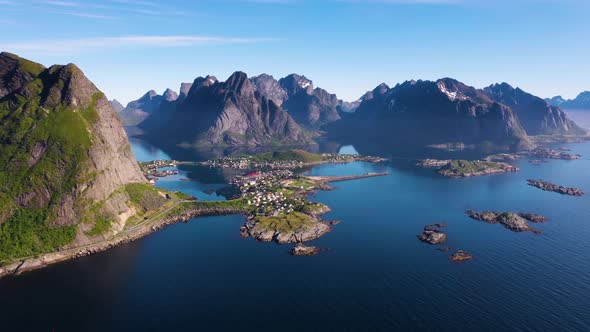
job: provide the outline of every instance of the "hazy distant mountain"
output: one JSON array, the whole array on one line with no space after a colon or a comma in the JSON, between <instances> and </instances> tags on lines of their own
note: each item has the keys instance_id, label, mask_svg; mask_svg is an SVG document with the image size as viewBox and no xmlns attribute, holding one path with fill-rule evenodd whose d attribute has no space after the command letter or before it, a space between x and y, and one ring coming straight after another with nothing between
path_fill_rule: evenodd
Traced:
<instances>
[{"instance_id":1,"label":"hazy distant mountain","mask_svg":"<svg viewBox=\"0 0 590 332\"><path fill-rule=\"evenodd\" d=\"M157 135L163 139L177 144L182 143L197 146L224 145L256 145L279 144L299 144L311 142L299 125L278 105L258 92L254 84L250 81L245 73L236 72L225 82L220 82L214 77L210 76L197 78L193 83L186 97L182 100L177 100L173 108L157 112L139 125L151 135Z\"/></svg>"},{"instance_id":2,"label":"hazy distant mountain","mask_svg":"<svg viewBox=\"0 0 590 332\"><path fill-rule=\"evenodd\" d=\"M485 93L494 100L510 107L517 115L525 131L530 135L543 135L561 134L574 135L586 133L579 127L571 120L567 116L559 107L553 106L541 98L537 97L518 88L515 88L506 83L492 85L484 89Z\"/></svg>"},{"instance_id":3,"label":"hazy distant mountain","mask_svg":"<svg viewBox=\"0 0 590 332\"><path fill-rule=\"evenodd\" d=\"M590 110L590 91L584 91L578 95L575 99L566 100L560 96L558 96L551 98L547 98L546 101L552 105L557 106L563 109L575 109Z\"/></svg>"},{"instance_id":4,"label":"hazy distant mountain","mask_svg":"<svg viewBox=\"0 0 590 332\"><path fill-rule=\"evenodd\" d=\"M173 102L178 99L178 95L175 91L168 89L161 95L159 95L153 90L148 91L147 93L137 100L130 102L125 109L119 112L119 116L125 126L136 126L142 122L152 114L159 111L163 102Z\"/></svg>"},{"instance_id":5,"label":"hazy distant mountain","mask_svg":"<svg viewBox=\"0 0 590 332\"><path fill-rule=\"evenodd\" d=\"M114 99L110 101L110 104L114 111L117 113L121 112L124 108L124 107L118 100Z\"/></svg>"},{"instance_id":6,"label":"hazy distant mountain","mask_svg":"<svg viewBox=\"0 0 590 332\"><path fill-rule=\"evenodd\" d=\"M409 145L420 145L454 143L479 144L491 144L501 147L518 149L530 147L531 144L515 113L507 106L494 101L483 92L453 79L446 78L436 81L408 81L391 88L384 84L379 85L372 91L366 94L356 112L348 116L341 121L330 124L327 128L331 137L359 138L382 143L393 142Z\"/></svg>"}]
</instances>

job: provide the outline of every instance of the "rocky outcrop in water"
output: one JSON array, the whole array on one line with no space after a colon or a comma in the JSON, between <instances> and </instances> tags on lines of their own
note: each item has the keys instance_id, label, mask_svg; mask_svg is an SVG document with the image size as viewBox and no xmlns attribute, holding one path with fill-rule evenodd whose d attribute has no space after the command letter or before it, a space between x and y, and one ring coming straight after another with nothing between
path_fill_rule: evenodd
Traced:
<instances>
[{"instance_id":1,"label":"rocky outcrop in water","mask_svg":"<svg viewBox=\"0 0 590 332\"><path fill-rule=\"evenodd\" d=\"M428 225L424 227L424 232L416 236L419 240L430 244L437 244L444 243L448 236L439 229L444 226L438 224Z\"/></svg>"},{"instance_id":2,"label":"rocky outcrop in water","mask_svg":"<svg viewBox=\"0 0 590 332\"><path fill-rule=\"evenodd\" d=\"M454 261L465 261L470 260L474 257L471 254L463 250L459 250L453 254L449 257L449 260Z\"/></svg>"},{"instance_id":3,"label":"rocky outcrop in water","mask_svg":"<svg viewBox=\"0 0 590 332\"><path fill-rule=\"evenodd\" d=\"M546 221L547 219L539 215L527 213L518 213L504 212L502 213L486 211L481 213L471 210L464 212L470 217L475 220L493 224L501 224L506 228L516 232L522 232L529 231L537 233L539 232L535 230L528 224L528 221L537 223Z\"/></svg>"},{"instance_id":4,"label":"rocky outcrop in water","mask_svg":"<svg viewBox=\"0 0 590 332\"><path fill-rule=\"evenodd\" d=\"M540 180L529 179L527 181L528 185L541 189L541 190L555 192L563 195L578 196L583 196L584 192L581 189L572 187L566 187L551 183L546 181Z\"/></svg>"},{"instance_id":5,"label":"rocky outcrop in water","mask_svg":"<svg viewBox=\"0 0 590 332\"><path fill-rule=\"evenodd\" d=\"M312 256L317 255L320 251L320 249L316 247L312 246L307 246L302 243L297 243L289 252L291 255L296 256Z\"/></svg>"},{"instance_id":6,"label":"rocky outcrop in water","mask_svg":"<svg viewBox=\"0 0 590 332\"><path fill-rule=\"evenodd\" d=\"M582 157L578 154L574 154L543 147L539 147L534 149L527 152L526 154L532 157L539 159L549 159L570 160L576 160Z\"/></svg>"},{"instance_id":7,"label":"rocky outcrop in water","mask_svg":"<svg viewBox=\"0 0 590 332\"><path fill-rule=\"evenodd\" d=\"M318 220L303 227L285 229L268 227L259 222L256 217L249 217L247 221L241 229L241 233L243 237L251 237L263 242L269 242L274 241L280 244L307 242L319 238L327 233L331 231L331 227L326 223Z\"/></svg>"}]
</instances>

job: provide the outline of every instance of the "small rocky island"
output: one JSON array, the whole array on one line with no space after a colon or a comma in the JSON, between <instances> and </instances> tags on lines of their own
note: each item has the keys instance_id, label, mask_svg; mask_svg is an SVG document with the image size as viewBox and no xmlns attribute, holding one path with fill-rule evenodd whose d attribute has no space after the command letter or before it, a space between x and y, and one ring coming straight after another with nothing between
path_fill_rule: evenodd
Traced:
<instances>
[{"instance_id":1,"label":"small rocky island","mask_svg":"<svg viewBox=\"0 0 590 332\"><path fill-rule=\"evenodd\" d=\"M443 243L447 240L447 235L439 229L445 226L442 224L434 224L425 226L423 232L417 236L419 240L434 245Z\"/></svg>"},{"instance_id":2,"label":"small rocky island","mask_svg":"<svg viewBox=\"0 0 590 332\"><path fill-rule=\"evenodd\" d=\"M421 160L417 163L418 166L430 168L438 168L438 173L444 176L452 178L458 178L480 176L513 172L517 172L521 169L507 163L501 162L478 160L471 161L467 160L448 160L427 159Z\"/></svg>"},{"instance_id":3,"label":"small rocky island","mask_svg":"<svg viewBox=\"0 0 590 332\"><path fill-rule=\"evenodd\" d=\"M473 210L469 210L465 212L472 219L492 224L500 224L506 228L516 232L524 232L528 231L536 233L541 233L533 228L529 225L529 222L536 223L542 223L547 221L547 218L540 215L528 213L494 212L486 211L479 213Z\"/></svg>"},{"instance_id":4,"label":"small rocky island","mask_svg":"<svg viewBox=\"0 0 590 332\"><path fill-rule=\"evenodd\" d=\"M558 150L553 149L545 147L536 147L536 148L529 150L516 153L503 153L491 155L483 159L486 161L494 162L501 161L513 161L525 157L533 158L534 163L540 163L546 159L567 160L576 160L582 157L578 154L568 153L569 149L562 148Z\"/></svg>"},{"instance_id":5,"label":"small rocky island","mask_svg":"<svg viewBox=\"0 0 590 332\"><path fill-rule=\"evenodd\" d=\"M449 257L449 260L454 261L462 262L463 261L471 260L473 257L471 254L463 250L459 250L453 254Z\"/></svg>"},{"instance_id":6,"label":"small rocky island","mask_svg":"<svg viewBox=\"0 0 590 332\"><path fill-rule=\"evenodd\" d=\"M291 255L296 256L313 256L318 254L320 250L318 247L311 246L307 246L302 243L297 243L289 252Z\"/></svg>"},{"instance_id":7,"label":"small rocky island","mask_svg":"<svg viewBox=\"0 0 590 332\"><path fill-rule=\"evenodd\" d=\"M583 196L584 192L581 189L572 187L566 187L551 183L546 181L540 180L528 179L527 181L528 185L541 189L541 190L555 192L563 195L578 196Z\"/></svg>"},{"instance_id":8,"label":"small rocky island","mask_svg":"<svg viewBox=\"0 0 590 332\"><path fill-rule=\"evenodd\" d=\"M566 150L557 150L549 148L542 147L538 147L534 149L526 152L525 155L533 157L537 159L547 159L570 160L576 160L581 158L581 155L564 152Z\"/></svg>"}]
</instances>

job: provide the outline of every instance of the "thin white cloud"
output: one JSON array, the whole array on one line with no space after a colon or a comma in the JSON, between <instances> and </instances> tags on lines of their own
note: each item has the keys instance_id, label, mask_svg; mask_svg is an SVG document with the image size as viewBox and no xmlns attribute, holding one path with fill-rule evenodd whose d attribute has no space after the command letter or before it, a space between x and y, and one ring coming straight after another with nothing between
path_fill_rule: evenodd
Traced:
<instances>
[{"instance_id":1,"label":"thin white cloud","mask_svg":"<svg viewBox=\"0 0 590 332\"><path fill-rule=\"evenodd\" d=\"M103 20L118 20L119 18L120 17L108 15L96 14L84 12L79 12L63 11L61 12L54 12L52 13L63 15L76 16L74 17L87 18Z\"/></svg>"},{"instance_id":2,"label":"thin white cloud","mask_svg":"<svg viewBox=\"0 0 590 332\"><path fill-rule=\"evenodd\" d=\"M80 7L80 4L78 3L67 1L56 1L49 0L45 1L41 1L42 4L54 6L63 7Z\"/></svg>"},{"instance_id":3,"label":"thin white cloud","mask_svg":"<svg viewBox=\"0 0 590 332\"><path fill-rule=\"evenodd\" d=\"M43 40L0 44L0 49L15 52L30 52L60 54L67 54L96 51L95 50L133 48L151 48L184 47L214 45L258 43L276 41L279 39L267 38L237 38L227 37L182 35L180 36L130 36L89 38L58 40Z\"/></svg>"},{"instance_id":4,"label":"thin white cloud","mask_svg":"<svg viewBox=\"0 0 590 332\"><path fill-rule=\"evenodd\" d=\"M442 4L446 5L459 4L464 3L464 0L336 0L337 2L354 3L360 3L358 4L367 3L371 3L394 4L409 4L407 5L416 4Z\"/></svg>"},{"instance_id":5,"label":"thin white cloud","mask_svg":"<svg viewBox=\"0 0 590 332\"><path fill-rule=\"evenodd\" d=\"M115 3L129 5L145 6L150 7L160 7L160 5L159 4L147 1L137 0L110 0L110 2Z\"/></svg>"}]
</instances>

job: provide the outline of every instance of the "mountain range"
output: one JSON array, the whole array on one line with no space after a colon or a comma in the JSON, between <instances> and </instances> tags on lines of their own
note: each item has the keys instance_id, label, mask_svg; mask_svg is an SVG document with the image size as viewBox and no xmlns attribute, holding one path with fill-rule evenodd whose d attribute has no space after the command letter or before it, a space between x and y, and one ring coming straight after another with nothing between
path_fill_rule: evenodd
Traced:
<instances>
[{"instance_id":1,"label":"mountain range","mask_svg":"<svg viewBox=\"0 0 590 332\"><path fill-rule=\"evenodd\" d=\"M550 105L547 101L506 83L494 84L483 89L477 89L450 78L433 81L408 81L391 88L383 83L354 102L347 103L321 88L314 88L312 81L302 75L292 74L278 80L266 74L248 78L244 73L236 72L224 83L211 76L197 78L192 84L182 83L180 98L169 89L161 96L152 91L127 106L120 114L125 124L143 118L137 125L149 135L156 135L170 143L195 146L218 145L230 145L307 144L322 135L337 139L375 140L416 145L465 144L494 146L510 149L525 149L533 146L528 135L583 135L587 133L569 119L560 107Z\"/></svg>"},{"instance_id":2,"label":"mountain range","mask_svg":"<svg viewBox=\"0 0 590 332\"><path fill-rule=\"evenodd\" d=\"M584 91L578 95L575 99L566 100L560 96L556 96L552 98L544 99L549 103L554 106L566 109L590 110L590 91Z\"/></svg>"},{"instance_id":3,"label":"mountain range","mask_svg":"<svg viewBox=\"0 0 590 332\"><path fill-rule=\"evenodd\" d=\"M552 106L540 98L536 97L506 83L492 85L484 89L475 89L449 77L435 81L407 81L392 88L383 83L362 97L362 101L355 113L348 115L341 121L332 123L327 129L329 135L336 138L362 137L366 140L377 140L385 142L401 141L405 144L420 145L453 144L458 143L488 146L493 145L500 148L515 149L525 149L533 146L528 135L582 135L586 132L571 121L561 109Z\"/></svg>"},{"instance_id":4,"label":"mountain range","mask_svg":"<svg viewBox=\"0 0 590 332\"><path fill-rule=\"evenodd\" d=\"M191 84L186 96L174 101L163 103L156 113L151 112L149 117L138 126L152 135L158 135L161 139L193 146L299 144L306 144L311 143L311 135L302 128L289 114L267 95L260 93L252 81L243 72L236 72L224 82L220 82L214 76L199 77Z\"/></svg>"}]
</instances>

